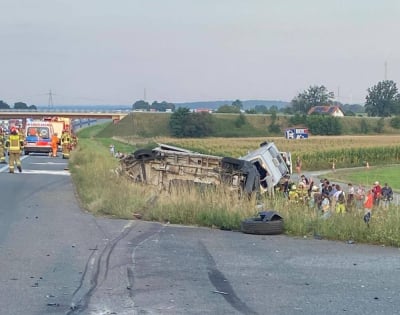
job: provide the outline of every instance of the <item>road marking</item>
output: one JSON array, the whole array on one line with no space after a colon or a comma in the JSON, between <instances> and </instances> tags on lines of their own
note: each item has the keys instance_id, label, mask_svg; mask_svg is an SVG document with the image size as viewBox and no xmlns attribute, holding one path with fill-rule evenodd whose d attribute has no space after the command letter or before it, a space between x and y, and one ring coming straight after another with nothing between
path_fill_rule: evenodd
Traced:
<instances>
[{"instance_id":1,"label":"road marking","mask_svg":"<svg viewBox=\"0 0 400 315\"><path fill-rule=\"evenodd\" d=\"M8 169L9 168L8 163L8 161L4 166L0 168L0 172L2 172ZM20 157L20 159L21 161L27 158L29 156L24 156Z\"/></svg>"},{"instance_id":2,"label":"road marking","mask_svg":"<svg viewBox=\"0 0 400 315\"><path fill-rule=\"evenodd\" d=\"M8 170L8 164L0 168L0 172L2 172L6 170L7 168Z\"/></svg>"},{"instance_id":3,"label":"road marking","mask_svg":"<svg viewBox=\"0 0 400 315\"><path fill-rule=\"evenodd\" d=\"M70 176L70 172L66 170L62 170L58 171L59 170L35 170L23 169L22 174L42 174L57 175ZM44 164L61 165L65 165L66 167L67 162L56 163L58 162L42 162L44 163L38 162L40 163L31 163L34 164ZM2 167L0 167L0 172L4 172L9 169L8 163ZM29 157L27 156L21 156L20 161L24 160L25 159ZM15 175L19 173L16 168L15 171Z\"/></svg>"},{"instance_id":4,"label":"road marking","mask_svg":"<svg viewBox=\"0 0 400 315\"><path fill-rule=\"evenodd\" d=\"M30 164L47 165L65 165L68 163L64 162L58 162L60 163L56 162L38 162L34 163L30 163Z\"/></svg>"},{"instance_id":5,"label":"road marking","mask_svg":"<svg viewBox=\"0 0 400 315\"><path fill-rule=\"evenodd\" d=\"M59 170L53 171L55 170L31 170L27 169L29 170L24 170L23 169L22 174L44 174L55 175L59 175L70 176L70 172L65 170L57 171Z\"/></svg>"}]
</instances>

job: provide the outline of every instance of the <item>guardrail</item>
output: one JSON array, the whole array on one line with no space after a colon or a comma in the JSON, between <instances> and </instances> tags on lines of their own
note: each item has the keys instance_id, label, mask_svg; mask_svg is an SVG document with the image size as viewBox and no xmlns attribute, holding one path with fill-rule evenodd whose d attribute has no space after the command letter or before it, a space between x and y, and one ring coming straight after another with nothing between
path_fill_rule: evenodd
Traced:
<instances>
[{"instance_id":1,"label":"guardrail","mask_svg":"<svg viewBox=\"0 0 400 315\"><path fill-rule=\"evenodd\" d=\"M0 113L34 113L38 114L45 113L103 113L120 114L122 113L127 114L133 111L131 110L99 110L77 109L42 109L38 110L30 109L0 109Z\"/></svg>"},{"instance_id":2,"label":"guardrail","mask_svg":"<svg viewBox=\"0 0 400 315\"><path fill-rule=\"evenodd\" d=\"M35 118L41 119L45 117L51 117L55 116L72 118L97 118L95 119L109 118L117 121L132 113L132 111L128 110L116 110L112 111L108 110L50 110L46 111L42 110L6 110L2 109L0 112L0 119L25 119L30 118L37 119Z\"/></svg>"}]
</instances>

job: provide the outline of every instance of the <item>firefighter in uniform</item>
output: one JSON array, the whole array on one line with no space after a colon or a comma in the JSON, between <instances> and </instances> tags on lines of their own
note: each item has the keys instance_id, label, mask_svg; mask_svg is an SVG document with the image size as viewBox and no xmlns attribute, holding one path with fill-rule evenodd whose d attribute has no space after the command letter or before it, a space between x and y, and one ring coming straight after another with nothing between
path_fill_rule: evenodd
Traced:
<instances>
[{"instance_id":1,"label":"firefighter in uniform","mask_svg":"<svg viewBox=\"0 0 400 315\"><path fill-rule=\"evenodd\" d=\"M6 163L5 154L5 142L6 140L3 131L3 130L0 126L0 163Z\"/></svg>"},{"instance_id":2,"label":"firefighter in uniform","mask_svg":"<svg viewBox=\"0 0 400 315\"><path fill-rule=\"evenodd\" d=\"M65 158L69 158L69 156L71 148L71 137L70 133L66 130L63 130L61 137L62 153L62 157Z\"/></svg>"},{"instance_id":3,"label":"firefighter in uniform","mask_svg":"<svg viewBox=\"0 0 400 315\"><path fill-rule=\"evenodd\" d=\"M22 170L20 158L21 150L22 149L24 144L21 140L16 128L12 128L11 133L9 137L6 142L6 147L8 148L9 156L9 172L14 174L14 171L15 163L20 173Z\"/></svg>"}]
</instances>

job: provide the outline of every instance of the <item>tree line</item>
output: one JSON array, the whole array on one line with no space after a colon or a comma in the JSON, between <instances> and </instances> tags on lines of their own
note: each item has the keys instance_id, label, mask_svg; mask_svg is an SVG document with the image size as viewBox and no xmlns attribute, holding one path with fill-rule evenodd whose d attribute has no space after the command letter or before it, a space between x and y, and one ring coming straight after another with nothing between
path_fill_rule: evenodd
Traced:
<instances>
[{"instance_id":1,"label":"tree line","mask_svg":"<svg viewBox=\"0 0 400 315\"><path fill-rule=\"evenodd\" d=\"M270 114L278 112L282 112L288 114L307 114L312 107L329 105L332 106L337 106L348 116L353 116L360 113L364 113L370 117L388 117L400 115L400 96L395 82L391 80L383 80L368 89L364 106L357 104L343 104L335 100L335 96L334 92L330 91L323 85L317 85L311 86L293 98L288 107L279 109L276 105L268 108L264 105L257 105L251 109L243 110L243 105L240 100L236 100L230 104L226 104L219 107L215 112L220 113L239 113L244 112L248 114ZM172 103L165 102L154 102L150 104L142 100L137 102L132 105L134 110L159 111L174 111L176 106Z\"/></svg>"},{"instance_id":2,"label":"tree line","mask_svg":"<svg viewBox=\"0 0 400 315\"><path fill-rule=\"evenodd\" d=\"M22 109L37 110L37 107L34 105L30 105L29 107L26 103L22 102L18 102L14 103L14 106L12 107L8 104L2 100L0 100L0 109Z\"/></svg>"},{"instance_id":3,"label":"tree line","mask_svg":"<svg viewBox=\"0 0 400 315\"><path fill-rule=\"evenodd\" d=\"M364 112L370 117L390 117L400 114L400 96L395 82L391 80L385 80L379 82L375 85L367 90L367 94L364 108ZM312 107L326 105L335 105L343 108L342 104L334 100L334 93L328 91L326 87L322 85L323 86L311 86L306 90L296 96L291 102L291 106L294 113L300 113L307 114ZM350 115L355 113L349 113L344 110L344 113Z\"/></svg>"},{"instance_id":4,"label":"tree line","mask_svg":"<svg viewBox=\"0 0 400 315\"><path fill-rule=\"evenodd\" d=\"M307 127L312 134L317 135L338 135L342 134L342 127L340 118L328 115L318 114L308 115L309 110L315 106L324 106L328 105L340 107L346 115L356 115L350 110L343 110L343 105L334 100L334 93L327 90L325 86L310 86L309 88L296 96L291 102L291 106L285 109L285 113L292 114L288 121L293 125L299 125ZM385 80L368 89L368 93L363 111L370 117L381 117L372 131L378 133L383 132L384 123L383 118L394 116L389 123L393 128L400 129L400 117L395 116L400 114L400 95L397 89L396 83L390 80ZM177 137L201 137L212 136L216 127L216 123L211 114L191 112L189 108L178 108L171 116L169 125L173 135ZM272 107L268 109L260 106L250 110L243 111L243 107L240 100L236 100L230 104L226 104L218 108L217 113L235 113L238 115L233 125L238 129L247 124L244 112L248 114L263 113L271 115L271 123L266 128L267 134L281 134L282 130L277 120L277 116L278 108ZM362 132L367 133L371 131L365 120L360 120L360 128Z\"/></svg>"}]
</instances>

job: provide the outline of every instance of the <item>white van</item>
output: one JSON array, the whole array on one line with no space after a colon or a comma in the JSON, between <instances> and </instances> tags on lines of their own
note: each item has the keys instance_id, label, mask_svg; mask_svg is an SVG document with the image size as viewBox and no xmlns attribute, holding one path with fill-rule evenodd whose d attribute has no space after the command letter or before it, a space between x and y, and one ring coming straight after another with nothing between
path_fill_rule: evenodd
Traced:
<instances>
[{"instance_id":1,"label":"white van","mask_svg":"<svg viewBox=\"0 0 400 315\"><path fill-rule=\"evenodd\" d=\"M44 153L48 154L52 151L51 144L51 139L54 133L53 128L51 122L43 121L31 121L26 124L25 130L24 153L25 155L29 155L31 153Z\"/></svg>"}]
</instances>

